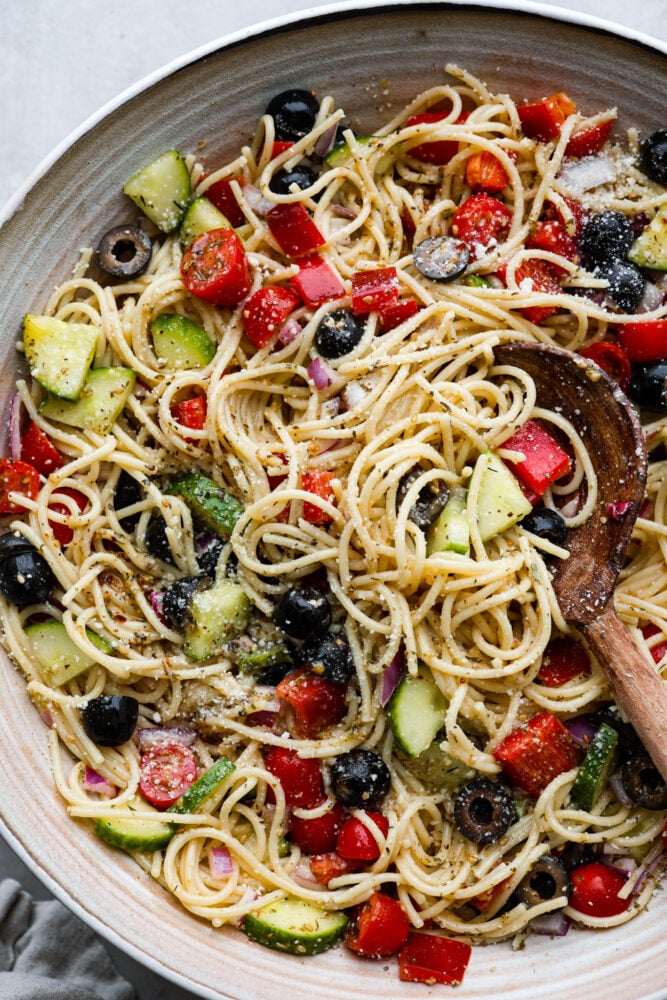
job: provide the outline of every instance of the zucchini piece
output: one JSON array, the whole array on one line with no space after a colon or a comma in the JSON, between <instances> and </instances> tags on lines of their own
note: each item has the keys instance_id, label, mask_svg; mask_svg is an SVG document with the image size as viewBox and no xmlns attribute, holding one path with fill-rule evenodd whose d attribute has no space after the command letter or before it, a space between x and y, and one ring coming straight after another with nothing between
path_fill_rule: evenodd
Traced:
<instances>
[{"instance_id":1,"label":"zucchini piece","mask_svg":"<svg viewBox=\"0 0 667 1000\"><path fill-rule=\"evenodd\" d=\"M187 246L199 236L211 230L223 228L232 228L231 224L225 215L205 196L201 196L194 199L186 210L179 231L179 240L182 246Z\"/></svg>"},{"instance_id":2,"label":"zucchini piece","mask_svg":"<svg viewBox=\"0 0 667 1000\"><path fill-rule=\"evenodd\" d=\"M191 659L198 660L207 659L220 652L225 642L244 631L248 624L251 610L251 603L241 586L229 580L224 580L212 588L196 592L191 600L185 625L184 653Z\"/></svg>"},{"instance_id":3,"label":"zucchini piece","mask_svg":"<svg viewBox=\"0 0 667 1000\"><path fill-rule=\"evenodd\" d=\"M437 793L444 790L453 791L461 785L473 780L479 773L443 750L436 740L417 757L404 759L402 762L406 769L420 781L428 791Z\"/></svg>"},{"instance_id":4,"label":"zucchini piece","mask_svg":"<svg viewBox=\"0 0 667 1000\"><path fill-rule=\"evenodd\" d=\"M271 667L283 664L292 664L293 662L290 652L285 643L278 643L264 648L257 648L253 651L247 650L240 650L236 657L240 671L246 674L257 674Z\"/></svg>"},{"instance_id":5,"label":"zucchini piece","mask_svg":"<svg viewBox=\"0 0 667 1000\"><path fill-rule=\"evenodd\" d=\"M288 896L283 899L266 905L254 913L249 913L245 918L242 929L252 940L274 949L301 956L318 954L336 945L343 935L348 922L347 916L342 911L329 911L315 904L303 901L293 896Z\"/></svg>"},{"instance_id":6,"label":"zucchini piece","mask_svg":"<svg viewBox=\"0 0 667 1000\"><path fill-rule=\"evenodd\" d=\"M64 400L52 395L48 396L40 406L40 412L46 417L71 426L103 434L110 431L123 409L132 392L136 376L133 370L123 367L109 367L90 370L78 399L73 402Z\"/></svg>"},{"instance_id":7,"label":"zucchini piece","mask_svg":"<svg viewBox=\"0 0 667 1000\"><path fill-rule=\"evenodd\" d=\"M63 399L76 400L80 395L94 357L98 339L99 329L93 325L67 322L52 317L27 314L24 319L23 330L23 342L26 359L33 378L48 391Z\"/></svg>"},{"instance_id":8,"label":"zucchini piece","mask_svg":"<svg viewBox=\"0 0 667 1000\"><path fill-rule=\"evenodd\" d=\"M142 820L123 817L110 819L100 818L96 820L94 828L97 835L111 845L128 851L151 852L165 847L173 837L177 829L177 825L163 821L161 812L154 809L139 796L135 796L127 805L118 808L125 810L155 813L155 820Z\"/></svg>"},{"instance_id":9,"label":"zucchini piece","mask_svg":"<svg viewBox=\"0 0 667 1000\"><path fill-rule=\"evenodd\" d=\"M421 664L416 675L405 674L394 692L388 707L390 723L396 743L401 750L410 757L417 757L431 745L437 733L444 724L447 707L446 700L440 691L429 668L425 664Z\"/></svg>"},{"instance_id":10,"label":"zucchini piece","mask_svg":"<svg viewBox=\"0 0 667 1000\"><path fill-rule=\"evenodd\" d=\"M586 811L590 811L601 793L604 789L616 765L619 737L617 732L604 722L594 735L585 757L577 772L571 791L572 799Z\"/></svg>"},{"instance_id":11,"label":"zucchini piece","mask_svg":"<svg viewBox=\"0 0 667 1000\"><path fill-rule=\"evenodd\" d=\"M193 514L203 525L211 530L224 540L228 539L244 509L242 504L211 479L199 473L191 473L179 477L173 482L167 493L181 496Z\"/></svg>"},{"instance_id":12,"label":"zucchini piece","mask_svg":"<svg viewBox=\"0 0 667 1000\"><path fill-rule=\"evenodd\" d=\"M178 151L173 149L166 152L131 176L125 183L123 190L147 216L165 233L170 233L179 226L191 196L191 181L185 160Z\"/></svg>"},{"instance_id":13,"label":"zucchini piece","mask_svg":"<svg viewBox=\"0 0 667 1000\"><path fill-rule=\"evenodd\" d=\"M503 532L517 522L532 510L532 506L523 493L518 481L502 460L492 452L482 476L479 490L477 515L479 531L482 541L487 541L494 536Z\"/></svg>"},{"instance_id":14,"label":"zucchini piece","mask_svg":"<svg viewBox=\"0 0 667 1000\"><path fill-rule=\"evenodd\" d=\"M216 346L204 329L182 315L164 313L157 317L151 327L151 335L156 356L169 370L178 370L202 368L209 364L216 352Z\"/></svg>"},{"instance_id":15,"label":"zucchini piece","mask_svg":"<svg viewBox=\"0 0 667 1000\"><path fill-rule=\"evenodd\" d=\"M468 274L464 280L464 284L469 287L489 288L493 288L492 282L480 275L476 274Z\"/></svg>"},{"instance_id":16,"label":"zucchini piece","mask_svg":"<svg viewBox=\"0 0 667 1000\"><path fill-rule=\"evenodd\" d=\"M205 772L197 778L194 782L183 794L167 811L181 814L193 813L205 805L205 811L210 811L213 807L213 799L226 777L236 769L234 765L227 757L221 757Z\"/></svg>"},{"instance_id":17,"label":"zucchini piece","mask_svg":"<svg viewBox=\"0 0 667 1000\"><path fill-rule=\"evenodd\" d=\"M351 149L346 141L335 146L324 158L324 162L331 168L343 166L352 158L353 154ZM392 167L398 146L393 146L394 152L385 153L379 157L374 169L374 178L381 178ZM371 145L382 141L382 137L370 136L363 136L356 139L357 143L363 146Z\"/></svg>"},{"instance_id":18,"label":"zucchini piece","mask_svg":"<svg viewBox=\"0 0 667 1000\"><path fill-rule=\"evenodd\" d=\"M655 215L649 224L641 233L633 244L627 258L636 265L662 271L667 271L667 202L659 207Z\"/></svg>"},{"instance_id":19,"label":"zucchini piece","mask_svg":"<svg viewBox=\"0 0 667 1000\"><path fill-rule=\"evenodd\" d=\"M28 625L24 631L30 642L33 654L38 664L40 671L47 682L55 686L63 685L94 665L95 661L86 655L73 641L67 632L65 625L61 621L51 620ZM113 654L113 649L108 642L91 630L87 629L86 634L89 640L106 654Z\"/></svg>"},{"instance_id":20,"label":"zucchini piece","mask_svg":"<svg viewBox=\"0 0 667 1000\"><path fill-rule=\"evenodd\" d=\"M466 511L466 499L465 492L460 489L453 489L447 504L442 512L427 531L427 556L432 556L440 552L452 551L464 555L468 554L470 546L470 531Z\"/></svg>"}]
</instances>

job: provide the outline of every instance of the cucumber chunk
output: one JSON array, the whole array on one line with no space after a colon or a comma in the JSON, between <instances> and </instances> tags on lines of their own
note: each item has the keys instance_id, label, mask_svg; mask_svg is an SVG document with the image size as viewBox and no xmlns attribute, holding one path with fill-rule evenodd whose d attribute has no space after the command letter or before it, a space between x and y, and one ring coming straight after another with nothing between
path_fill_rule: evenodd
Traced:
<instances>
[{"instance_id":1,"label":"cucumber chunk","mask_svg":"<svg viewBox=\"0 0 667 1000\"><path fill-rule=\"evenodd\" d=\"M388 706L389 718L395 741L399 748L410 757L417 757L430 746L439 730L443 727L447 708L447 702L438 687L429 668L425 664L421 664L416 675L405 674L396 689Z\"/></svg>"},{"instance_id":2,"label":"cucumber chunk","mask_svg":"<svg viewBox=\"0 0 667 1000\"><path fill-rule=\"evenodd\" d=\"M591 811L597 799L604 789L616 765L619 736L617 732L604 722L594 735L585 757L577 772L571 791L572 799L586 811Z\"/></svg>"},{"instance_id":3,"label":"cucumber chunk","mask_svg":"<svg viewBox=\"0 0 667 1000\"><path fill-rule=\"evenodd\" d=\"M667 202L659 207L655 215L649 224L641 233L633 244L628 255L629 260L639 266L667 272Z\"/></svg>"},{"instance_id":4,"label":"cucumber chunk","mask_svg":"<svg viewBox=\"0 0 667 1000\"><path fill-rule=\"evenodd\" d=\"M453 551L463 555L468 554L470 546L470 531L466 511L466 499L464 490L452 490L447 504L442 512L428 530L427 535L427 556L432 556L440 552Z\"/></svg>"},{"instance_id":5,"label":"cucumber chunk","mask_svg":"<svg viewBox=\"0 0 667 1000\"><path fill-rule=\"evenodd\" d=\"M421 782L426 790L432 792L453 791L461 785L470 781L478 775L476 771L441 749L436 740L417 757L405 759L403 763L407 770Z\"/></svg>"},{"instance_id":6,"label":"cucumber chunk","mask_svg":"<svg viewBox=\"0 0 667 1000\"><path fill-rule=\"evenodd\" d=\"M200 196L192 201L186 211L182 221L179 233L179 241L184 246L188 245L199 236L211 230L223 228L232 228L231 224L225 215L205 196Z\"/></svg>"},{"instance_id":7,"label":"cucumber chunk","mask_svg":"<svg viewBox=\"0 0 667 1000\"><path fill-rule=\"evenodd\" d=\"M187 789L176 803L170 807L168 811L178 813L193 813L202 808L207 812L214 808L214 798L224 781L235 768L234 764L226 757L221 757Z\"/></svg>"},{"instance_id":8,"label":"cucumber chunk","mask_svg":"<svg viewBox=\"0 0 667 1000\"><path fill-rule=\"evenodd\" d=\"M165 847L176 833L177 826L161 819L162 814L154 809L139 796L135 796L129 803L118 809L155 813L155 820L142 820L123 817L97 819L94 826L97 835L111 845L128 851L151 852Z\"/></svg>"},{"instance_id":9,"label":"cucumber chunk","mask_svg":"<svg viewBox=\"0 0 667 1000\"><path fill-rule=\"evenodd\" d=\"M25 629L25 633L29 640L34 657L45 680L55 686L63 685L94 665L95 661L84 653L71 639L63 622L51 620L28 625ZM106 654L113 654L113 649L108 642L94 632L87 629L86 634L89 640Z\"/></svg>"},{"instance_id":10,"label":"cucumber chunk","mask_svg":"<svg viewBox=\"0 0 667 1000\"><path fill-rule=\"evenodd\" d=\"M165 313L158 316L151 326L151 335L156 356L169 370L181 370L206 367L215 356L216 346L204 329L182 315Z\"/></svg>"},{"instance_id":11,"label":"cucumber chunk","mask_svg":"<svg viewBox=\"0 0 667 1000\"><path fill-rule=\"evenodd\" d=\"M324 162L331 168L343 166L353 158L353 152L346 141L335 146L324 158ZM379 157L374 168L374 178L380 178L391 168L398 151L398 147L394 145L391 152L387 152ZM373 136L363 136L356 139L358 145L369 146L382 142L382 138Z\"/></svg>"},{"instance_id":12,"label":"cucumber chunk","mask_svg":"<svg viewBox=\"0 0 667 1000\"><path fill-rule=\"evenodd\" d=\"M99 433L106 433L110 431L132 393L136 376L133 370L124 367L95 368L89 372L78 399L72 402L61 399L53 395L48 396L41 405L40 412L46 417L71 426Z\"/></svg>"},{"instance_id":13,"label":"cucumber chunk","mask_svg":"<svg viewBox=\"0 0 667 1000\"><path fill-rule=\"evenodd\" d=\"M77 400L82 390L95 354L99 331L97 327L87 324L65 322L52 317L27 314L24 319L23 332L24 351L31 374L45 389L59 397L68 400Z\"/></svg>"},{"instance_id":14,"label":"cucumber chunk","mask_svg":"<svg viewBox=\"0 0 667 1000\"><path fill-rule=\"evenodd\" d=\"M532 510L532 505L525 497L517 480L501 459L492 452L488 458L488 463L482 475L479 491L477 517L479 531L482 541L487 541L494 536L503 532L517 522Z\"/></svg>"},{"instance_id":15,"label":"cucumber chunk","mask_svg":"<svg viewBox=\"0 0 667 1000\"><path fill-rule=\"evenodd\" d=\"M315 904L303 901L292 895L266 906L246 916L242 929L252 940L274 949L297 955L314 955L333 947L341 938L349 920L343 912L326 910Z\"/></svg>"},{"instance_id":16,"label":"cucumber chunk","mask_svg":"<svg viewBox=\"0 0 667 1000\"><path fill-rule=\"evenodd\" d=\"M196 518L203 524L224 540L228 539L244 509L242 504L212 480L200 473L190 473L176 479L167 492L181 496Z\"/></svg>"},{"instance_id":17,"label":"cucumber chunk","mask_svg":"<svg viewBox=\"0 0 667 1000\"><path fill-rule=\"evenodd\" d=\"M185 635L184 652L190 659L199 660L207 659L222 651L225 642L243 632L249 621L251 610L251 602L241 587L229 580L224 580L212 588L196 592L191 600L185 625Z\"/></svg>"},{"instance_id":18,"label":"cucumber chunk","mask_svg":"<svg viewBox=\"0 0 667 1000\"><path fill-rule=\"evenodd\" d=\"M179 226L191 196L191 185L189 173L185 161L179 152L173 149L166 152L131 176L125 183L123 190L147 216L165 233L171 232Z\"/></svg>"}]
</instances>

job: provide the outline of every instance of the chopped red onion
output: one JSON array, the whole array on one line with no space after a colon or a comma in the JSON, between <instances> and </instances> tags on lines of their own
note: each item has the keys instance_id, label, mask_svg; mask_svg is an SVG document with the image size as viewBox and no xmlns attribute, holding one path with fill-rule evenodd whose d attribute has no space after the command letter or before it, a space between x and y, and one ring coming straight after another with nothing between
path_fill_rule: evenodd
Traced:
<instances>
[{"instance_id":1,"label":"chopped red onion","mask_svg":"<svg viewBox=\"0 0 667 1000\"><path fill-rule=\"evenodd\" d=\"M351 381L346 384L341 393L342 403L347 411L359 405L365 400L368 395L368 390L359 382L355 381Z\"/></svg>"},{"instance_id":2,"label":"chopped red onion","mask_svg":"<svg viewBox=\"0 0 667 1000\"><path fill-rule=\"evenodd\" d=\"M267 710L260 710L248 714L245 718L245 724L249 726L266 728L270 730L274 729L279 712Z\"/></svg>"},{"instance_id":3,"label":"chopped red onion","mask_svg":"<svg viewBox=\"0 0 667 1000\"><path fill-rule=\"evenodd\" d=\"M157 727L155 728L141 728L137 730L137 738L139 745L140 752L144 752L150 748L165 743L180 743L190 747L196 740L198 735L196 731L177 727Z\"/></svg>"},{"instance_id":4,"label":"chopped red onion","mask_svg":"<svg viewBox=\"0 0 667 1000\"><path fill-rule=\"evenodd\" d=\"M587 748L589 747L596 732L596 728L587 717L581 716L566 721L564 723L570 734L574 743L580 747Z\"/></svg>"},{"instance_id":5,"label":"chopped red onion","mask_svg":"<svg viewBox=\"0 0 667 1000\"><path fill-rule=\"evenodd\" d=\"M563 517L574 517L579 511L581 504L579 494L576 494L575 496L566 502L563 506L559 508L559 511Z\"/></svg>"},{"instance_id":6,"label":"chopped red onion","mask_svg":"<svg viewBox=\"0 0 667 1000\"><path fill-rule=\"evenodd\" d=\"M534 933L553 937L560 937L564 936L568 933L571 923L567 916L560 910L558 910L536 916L530 923L530 928Z\"/></svg>"},{"instance_id":7,"label":"chopped red onion","mask_svg":"<svg viewBox=\"0 0 667 1000\"><path fill-rule=\"evenodd\" d=\"M321 888L320 884L315 877L310 866L310 862L302 859L291 873L293 880L305 888Z\"/></svg>"},{"instance_id":8,"label":"chopped red onion","mask_svg":"<svg viewBox=\"0 0 667 1000\"><path fill-rule=\"evenodd\" d=\"M275 203L264 197L261 191L256 187L252 185L245 185L243 188L243 194L249 206L258 216L263 217L271 208L275 207Z\"/></svg>"},{"instance_id":9,"label":"chopped red onion","mask_svg":"<svg viewBox=\"0 0 667 1000\"><path fill-rule=\"evenodd\" d=\"M615 180L617 173L617 165L606 153L595 156L590 156L575 160L566 160L558 175L560 180L562 180L572 194L579 194Z\"/></svg>"},{"instance_id":10,"label":"chopped red onion","mask_svg":"<svg viewBox=\"0 0 667 1000\"><path fill-rule=\"evenodd\" d=\"M664 862L666 852L664 850L651 861L642 872L638 879L632 891L632 896L637 895L650 875L654 872L656 868Z\"/></svg>"},{"instance_id":11,"label":"chopped red onion","mask_svg":"<svg viewBox=\"0 0 667 1000\"><path fill-rule=\"evenodd\" d=\"M406 667L404 652L401 646L383 674L380 700L382 707L386 706L404 674Z\"/></svg>"},{"instance_id":12,"label":"chopped red onion","mask_svg":"<svg viewBox=\"0 0 667 1000\"><path fill-rule=\"evenodd\" d=\"M318 456L329 452L337 448L340 443L340 439L332 439L330 440L322 441L318 442L319 447Z\"/></svg>"},{"instance_id":13,"label":"chopped red onion","mask_svg":"<svg viewBox=\"0 0 667 1000\"><path fill-rule=\"evenodd\" d=\"M644 212L640 212L629 218L630 225L634 233L638 235L640 233L647 227L650 221L648 215Z\"/></svg>"},{"instance_id":14,"label":"chopped red onion","mask_svg":"<svg viewBox=\"0 0 667 1000\"><path fill-rule=\"evenodd\" d=\"M278 333L277 338L280 343L284 345L287 345L292 342L300 336L303 330L303 328L296 318L289 318L283 325Z\"/></svg>"},{"instance_id":15,"label":"chopped red onion","mask_svg":"<svg viewBox=\"0 0 667 1000\"><path fill-rule=\"evenodd\" d=\"M163 598L163 592L157 591L149 591L149 598L152 609L159 620L166 627L171 628L171 626L164 616L162 608Z\"/></svg>"},{"instance_id":16,"label":"chopped red onion","mask_svg":"<svg viewBox=\"0 0 667 1000\"><path fill-rule=\"evenodd\" d=\"M633 858L624 856L610 856L603 853L600 859L601 863L615 871L618 874L627 879L637 868L637 863Z\"/></svg>"},{"instance_id":17,"label":"chopped red onion","mask_svg":"<svg viewBox=\"0 0 667 1000\"><path fill-rule=\"evenodd\" d=\"M635 310L636 313L644 313L651 312L660 307L664 300L664 293L657 285L648 280L646 280L643 294Z\"/></svg>"},{"instance_id":18,"label":"chopped red onion","mask_svg":"<svg viewBox=\"0 0 667 1000\"><path fill-rule=\"evenodd\" d=\"M614 796L620 804L627 808L631 808L634 804L628 795L621 779L621 775L620 771L614 773L609 780L608 785Z\"/></svg>"},{"instance_id":19,"label":"chopped red onion","mask_svg":"<svg viewBox=\"0 0 667 1000\"><path fill-rule=\"evenodd\" d=\"M10 403L9 422L10 456L13 461L19 460L21 453L21 400L19 394L15 393Z\"/></svg>"},{"instance_id":20,"label":"chopped red onion","mask_svg":"<svg viewBox=\"0 0 667 1000\"><path fill-rule=\"evenodd\" d=\"M344 218L354 219L359 214L355 210L347 206L334 203L330 205L332 214Z\"/></svg>"},{"instance_id":21,"label":"chopped red onion","mask_svg":"<svg viewBox=\"0 0 667 1000\"><path fill-rule=\"evenodd\" d=\"M629 502L616 501L618 502L610 502L605 505L605 511L606 515L610 520L617 521L622 521L627 513L630 506Z\"/></svg>"},{"instance_id":22,"label":"chopped red onion","mask_svg":"<svg viewBox=\"0 0 667 1000\"><path fill-rule=\"evenodd\" d=\"M335 141L338 128L338 123L334 123L332 126L319 136L313 148L313 152L318 156L323 157L333 148Z\"/></svg>"},{"instance_id":23,"label":"chopped red onion","mask_svg":"<svg viewBox=\"0 0 667 1000\"><path fill-rule=\"evenodd\" d=\"M234 868L231 855L227 847L222 846L212 846L209 851L209 858L210 870L213 877L217 879L223 879L233 873Z\"/></svg>"},{"instance_id":24,"label":"chopped red onion","mask_svg":"<svg viewBox=\"0 0 667 1000\"><path fill-rule=\"evenodd\" d=\"M86 791L91 791L108 798L112 798L116 796L117 792L116 788L102 776L86 765L83 786Z\"/></svg>"},{"instance_id":25,"label":"chopped red onion","mask_svg":"<svg viewBox=\"0 0 667 1000\"><path fill-rule=\"evenodd\" d=\"M318 390L322 390L328 387L334 381L336 374L320 357L316 357L307 367L307 372L308 376Z\"/></svg>"},{"instance_id":26,"label":"chopped red onion","mask_svg":"<svg viewBox=\"0 0 667 1000\"><path fill-rule=\"evenodd\" d=\"M49 728L53 728L54 722L51 712L47 709L40 713L40 716L45 723Z\"/></svg>"}]
</instances>

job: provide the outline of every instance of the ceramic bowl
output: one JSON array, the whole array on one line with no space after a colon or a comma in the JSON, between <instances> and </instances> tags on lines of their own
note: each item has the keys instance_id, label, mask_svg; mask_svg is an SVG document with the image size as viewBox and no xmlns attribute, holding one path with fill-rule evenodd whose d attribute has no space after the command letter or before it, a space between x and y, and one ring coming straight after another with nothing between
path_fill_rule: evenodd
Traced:
<instances>
[{"instance_id":1,"label":"ceramic bowl","mask_svg":"<svg viewBox=\"0 0 667 1000\"><path fill-rule=\"evenodd\" d=\"M50 160L6 211L0 238L0 300L2 304L1 387L3 402L9 400L16 364L15 344L24 312L42 307L49 289L69 272L78 252L128 212L120 187L128 175L166 149L197 150L201 143L210 162L234 151L252 132L271 95L291 86L307 86L334 95L364 134L424 88L443 80L442 66L450 60L482 77L493 90L509 90L517 99L566 89L585 112L617 105L621 128L633 124L646 132L663 125L667 48L582 16L526 4L357 4L290 16L216 42L154 75L89 122ZM69 820L53 786L46 753L44 724L28 699L22 679L5 657L0 663L3 748L2 831L29 866L57 896L122 950L202 997L242 1000L287 1000L297 994L320 1000L363 995L369 1000L429 996L431 989L399 982L394 963L359 961L341 948L306 961L252 945L239 931L215 931L186 912L126 856L103 845L87 826ZM532 936L518 953L508 944L477 948L456 999L490 997L517 1000L570 996L598 1000L657 1000L665 995L664 926L667 919L667 893L662 892L636 921L602 933L578 931L558 940Z\"/></svg>"}]
</instances>

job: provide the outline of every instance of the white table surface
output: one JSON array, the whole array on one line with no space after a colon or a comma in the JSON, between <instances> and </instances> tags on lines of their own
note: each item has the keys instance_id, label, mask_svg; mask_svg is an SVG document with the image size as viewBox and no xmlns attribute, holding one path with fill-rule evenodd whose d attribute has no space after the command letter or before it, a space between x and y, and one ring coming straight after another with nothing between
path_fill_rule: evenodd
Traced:
<instances>
[{"instance_id":1,"label":"white table surface","mask_svg":"<svg viewBox=\"0 0 667 1000\"><path fill-rule=\"evenodd\" d=\"M45 156L88 116L131 84L175 58L225 34L292 11L323 6L325 0L213 0L192 4L179 0L2 0L2 26L0 43L0 206L20 187ZM608 19L667 41L666 0L643 0L633 5L624 0L545 0L554 7L569 8ZM138 1000L193 1000L193 995L166 981L110 947L116 965L135 986ZM37 898L49 898L49 894L0 838L0 877L14 876Z\"/></svg>"}]
</instances>

